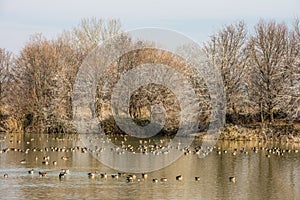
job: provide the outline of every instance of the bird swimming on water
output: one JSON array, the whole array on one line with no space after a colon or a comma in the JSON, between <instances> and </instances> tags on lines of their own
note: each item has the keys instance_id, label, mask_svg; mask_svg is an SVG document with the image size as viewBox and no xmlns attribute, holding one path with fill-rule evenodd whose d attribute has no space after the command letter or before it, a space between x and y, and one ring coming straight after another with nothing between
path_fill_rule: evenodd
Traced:
<instances>
[{"instance_id":1,"label":"bird swimming on water","mask_svg":"<svg viewBox=\"0 0 300 200\"><path fill-rule=\"evenodd\" d=\"M234 176L230 176L229 179L230 182L235 183L236 182L236 178Z\"/></svg>"},{"instance_id":2,"label":"bird swimming on water","mask_svg":"<svg viewBox=\"0 0 300 200\"><path fill-rule=\"evenodd\" d=\"M32 169L27 172L30 174L34 174L34 169Z\"/></svg>"},{"instance_id":3,"label":"bird swimming on water","mask_svg":"<svg viewBox=\"0 0 300 200\"><path fill-rule=\"evenodd\" d=\"M176 180L181 181L183 180L183 176L182 175L178 175L177 177L176 175Z\"/></svg>"}]
</instances>

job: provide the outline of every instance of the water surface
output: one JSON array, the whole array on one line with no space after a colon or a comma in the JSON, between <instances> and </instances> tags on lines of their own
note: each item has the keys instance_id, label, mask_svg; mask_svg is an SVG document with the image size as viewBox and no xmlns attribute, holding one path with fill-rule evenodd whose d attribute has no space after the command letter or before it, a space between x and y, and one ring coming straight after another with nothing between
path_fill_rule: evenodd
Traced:
<instances>
[{"instance_id":1,"label":"water surface","mask_svg":"<svg viewBox=\"0 0 300 200\"><path fill-rule=\"evenodd\" d=\"M140 181L126 182L126 175L116 180L110 177L106 180L100 177L89 178L87 173L95 171L110 174L114 174L118 172L105 166L87 152L81 150L83 146L76 135L51 135L28 134L24 135L15 135L14 137L1 135L0 140L0 199L121 199L275 199L300 199L300 152L296 153L294 149L299 149L299 145L286 144L282 145L270 143L260 144L256 142L237 142L219 141L211 153L201 160L196 154L192 153L185 155L166 168L148 174L147 180L141 179L141 174L136 174ZM268 148L279 147L283 150L292 150L284 152L282 156L269 153L260 147ZM58 175L62 169L70 169L70 174L60 180ZM167 178L167 182L152 183L152 178ZM47 171L47 177L39 177L38 171ZM49 165L42 164L43 158L49 156ZM230 176L236 176L236 183L229 182ZM182 175L184 180L178 181L174 178L178 175ZM35 169L35 174L28 174L29 169ZM256 146L259 152L254 152L252 148ZM200 180L195 182L195 176L199 176ZM8 173L8 178L3 177L4 173ZM53 165L53 161L57 161L57 165ZM22 159L27 163L21 164ZM62 157L67 158L63 161Z\"/></svg>"}]
</instances>

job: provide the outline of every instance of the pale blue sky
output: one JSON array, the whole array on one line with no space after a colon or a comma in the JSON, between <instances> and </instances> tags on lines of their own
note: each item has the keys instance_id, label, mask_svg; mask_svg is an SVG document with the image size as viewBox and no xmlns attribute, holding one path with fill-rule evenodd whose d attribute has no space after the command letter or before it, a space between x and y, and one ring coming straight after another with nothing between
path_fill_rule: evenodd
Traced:
<instances>
[{"instance_id":1,"label":"pale blue sky","mask_svg":"<svg viewBox=\"0 0 300 200\"><path fill-rule=\"evenodd\" d=\"M149 1L137 0L86 0L82 1L70 0L51 0L47 1L37 0L0 0L0 47L18 53L28 40L30 35L36 33L41 33L48 38L54 37L65 29L69 29L77 25L82 18L94 17L101 18L117 18L121 20L123 30L128 30L141 27L158 27L176 30L192 38L200 44L209 38L207 37L218 30L225 24L230 24L240 20L244 20L250 29L261 19L273 19L279 22L293 23L295 18L300 17L300 0L191 0L153 0Z\"/></svg>"}]
</instances>

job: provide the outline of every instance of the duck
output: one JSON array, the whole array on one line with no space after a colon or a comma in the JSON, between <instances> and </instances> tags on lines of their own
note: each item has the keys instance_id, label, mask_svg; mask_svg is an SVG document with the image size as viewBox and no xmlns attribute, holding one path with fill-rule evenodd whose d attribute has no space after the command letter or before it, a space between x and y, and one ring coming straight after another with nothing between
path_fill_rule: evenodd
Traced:
<instances>
[{"instance_id":1,"label":"duck","mask_svg":"<svg viewBox=\"0 0 300 200\"><path fill-rule=\"evenodd\" d=\"M136 175L132 174L134 175L128 175L128 177L132 177L133 181L134 180L136 179Z\"/></svg>"},{"instance_id":2,"label":"duck","mask_svg":"<svg viewBox=\"0 0 300 200\"><path fill-rule=\"evenodd\" d=\"M157 178L153 178L152 181L153 183L157 183L158 181L158 179Z\"/></svg>"},{"instance_id":3,"label":"duck","mask_svg":"<svg viewBox=\"0 0 300 200\"><path fill-rule=\"evenodd\" d=\"M50 163L47 161L42 161L43 166L44 165L48 165Z\"/></svg>"},{"instance_id":4,"label":"duck","mask_svg":"<svg viewBox=\"0 0 300 200\"><path fill-rule=\"evenodd\" d=\"M133 180L134 180L132 176L127 176L126 178L127 182L133 182Z\"/></svg>"},{"instance_id":5,"label":"duck","mask_svg":"<svg viewBox=\"0 0 300 200\"><path fill-rule=\"evenodd\" d=\"M230 182L235 183L236 181L236 177L234 176L230 176L229 179Z\"/></svg>"},{"instance_id":6,"label":"duck","mask_svg":"<svg viewBox=\"0 0 300 200\"><path fill-rule=\"evenodd\" d=\"M3 177L6 179L7 177L8 179L8 174L6 172Z\"/></svg>"},{"instance_id":7,"label":"duck","mask_svg":"<svg viewBox=\"0 0 300 200\"><path fill-rule=\"evenodd\" d=\"M167 182L167 178L164 177L159 180L162 182Z\"/></svg>"},{"instance_id":8,"label":"duck","mask_svg":"<svg viewBox=\"0 0 300 200\"><path fill-rule=\"evenodd\" d=\"M39 173L40 177L44 177L48 174L45 172L39 171Z\"/></svg>"},{"instance_id":9,"label":"duck","mask_svg":"<svg viewBox=\"0 0 300 200\"><path fill-rule=\"evenodd\" d=\"M88 175L89 178L95 178L96 174L96 172L89 172Z\"/></svg>"},{"instance_id":10,"label":"duck","mask_svg":"<svg viewBox=\"0 0 300 200\"><path fill-rule=\"evenodd\" d=\"M200 179L199 175L198 177L197 175L195 178L195 181L199 181Z\"/></svg>"},{"instance_id":11,"label":"duck","mask_svg":"<svg viewBox=\"0 0 300 200\"><path fill-rule=\"evenodd\" d=\"M26 160L24 160L26 159L22 160L21 159L20 164L26 164Z\"/></svg>"},{"instance_id":12,"label":"duck","mask_svg":"<svg viewBox=\"0 0 300 200\"><path fill-rule=\"evenodd\" d=\"M105 173L101 173L100 176L102 178L107 179L107 174Z\"/></svg>"},{"instance_id":13,"label":"duck","mask_svg":"<svg viewBox=\"0 0 300 200\"><path fill-rule=\"evenodd\" d=\"M118 177L124 176L127 174L120 172L116 173L120 176Z\"/></svg>"},{"instance_id":14,"label":"duck","mask_svg":"<svg viewBox=\"0 0 300 200\"><path fill-rule=\"evenodd\" d=\"M61 159L65 161L68 160L68 157L64 156L62 156Z\"/></svg>"},{"instance_id":15,"label":"duck","mask_svg":"<svg viewBox=\"0 0 300 200\"><path fill-rule=\"evenodd\" d=\"M70 174L70 170L68 169L61 169L61 173L62 172L66 174Z\"/></svg>"},{"instance_id":16,"label":"duck","mask_svg":"<svg viewBox=\"0 0 300 200\"><path fill-rule=\"evenodd\" d=\"M119 174L111 174L111 177L114 179L118 179L119 178Z\"/></svg>"},{"instance_id":17,"label":"duck","mask_svg":"<svg viewBox=\"0 0 300 200\"><path fill-rule=\"evenodd\" d=\"M52 161L53 165L57 165L57 161L53 161L53 163Z\"/></svg>"},{"instance_id":18,"label":"duck","mask_svg":"<svg viewBox=\"0 0 300 200\"><path fill-rule=\"evenodd\" d=\"M176 175L176 180L181 181L183 180L183 176L182 175L178 175L177 177Z\"/></svg>"},{"instance_id":19,"label":"duck","mask_svg":"<svg viewBox=\"0 0 300 200\"><path fill-rule=\"evenodd\" d=\"M61 171L59 175L59 179L61 179L65 177L66 173Z\"/></svg>"},{"instance_id":20,"label":"duck","mask_svg":"<svg viewBox=\"0 0 300 200\"><path fill-rule=\"evenodd\" d=\"M50 156L44 156L43 159L45 161L49 161L50 160Z\"/></svg>"},{"instance_id":21,"label":"duck","mask_svg":"<svg viewBox=\"0 0 300 200\"><path fill-rule=\"evenodd\" d=\"M148 175L146 173L142 173L142 177L143 179L147 179Z\"/></svg>"},{"instance_id":22,"label":"duck","mask_svg":"<svg viewBox=\"0 0 300 200\"><path fill-rule=\"evenodd\" d=\"M27 172L30 174L34 174L34 169L32 169Z\"/></svg>"}]
</instances>

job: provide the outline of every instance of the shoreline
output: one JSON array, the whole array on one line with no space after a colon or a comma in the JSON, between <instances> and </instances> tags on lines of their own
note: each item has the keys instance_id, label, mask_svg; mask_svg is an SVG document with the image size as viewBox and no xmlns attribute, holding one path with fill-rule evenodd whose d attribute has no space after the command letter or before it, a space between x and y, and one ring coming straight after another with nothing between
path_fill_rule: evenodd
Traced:
<instances>
[{"instance_id":1,"label":"shoreline","mask_svg":"<svg viewBox=\"0 0 300 200\"><path fill-rule=\"evenodd\" d=\"M294 130L291 132L284 132L281 130L277 128L271 127L263 129L259 128L251 128L235 125L225 125L224 129L223 130L218 139L219 140L240 141L271 141L275 142L292 143L300 143L300 134L298 130Z\"/></svg>"}]
</instances>

